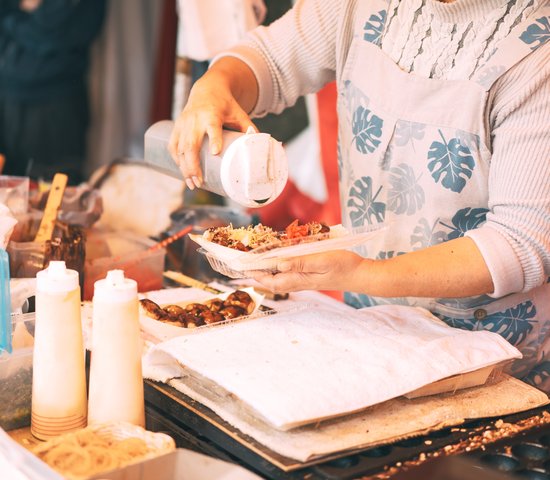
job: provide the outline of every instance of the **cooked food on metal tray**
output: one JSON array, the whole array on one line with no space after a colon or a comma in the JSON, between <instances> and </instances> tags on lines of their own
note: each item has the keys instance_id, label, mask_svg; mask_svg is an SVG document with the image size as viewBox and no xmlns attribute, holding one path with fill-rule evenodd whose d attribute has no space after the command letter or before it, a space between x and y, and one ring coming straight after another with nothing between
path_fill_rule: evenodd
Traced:
<instances>
[{"instance_id":1,"label":"cooked food on metal tray","mask_svg":"<svg viewBox=\"0 0 550 480\"><path fill-rule=\"evenodd\" d=\"M259 247L268 246L276 247L282 244L286 241L294 239L304 239L318 234L330 232L330 227L324 224L317 222L310 222L302 224L296 219L281 232L276 231L269 227L260 224L245 227L235 228L231 225L219 227L213 227L205 231L203 236L206 240L231 248L242 251L249 251Z\"/></svg>"},{"instance_id":2,"label":"cooked food on metal tray","mask_svg":"<svg viewBox=\"0 0 550 480\"><path fill-rule=\"evenodd\" d=\"M192 328L221 322L225 320L232 319L251 314L254 310L256 305L253 299L247 292L240 290L236 290L228 295L227 299L216 298L210 299L202 303L194 302L183 306L177 305L169 305L162 307L151 300L145 299L140 299L140 306L147 316L156 320L169 324L183 328Z\"/></svg>"}]
</instances>

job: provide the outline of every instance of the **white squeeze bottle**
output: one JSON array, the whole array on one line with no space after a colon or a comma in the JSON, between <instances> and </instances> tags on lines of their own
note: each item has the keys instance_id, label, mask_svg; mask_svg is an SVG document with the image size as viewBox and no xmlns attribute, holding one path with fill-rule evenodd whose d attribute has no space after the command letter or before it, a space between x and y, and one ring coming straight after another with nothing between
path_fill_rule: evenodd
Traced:
<instances>
[{"instance_id":1,"label":"white squeeze bottle","mask_svg":"<svg viewBox=\"0 0 550 480\"><path fill-rule=\"evenodd\" d=\"M145 423L143 382L141 365L142 347L138 311L137 283L131 279L125 278L123 270L110 270L105 278L94 283L93 309L92 347L90 368L88 418L90 424L108 422L127 422L144 427Z\"/></svg>"},{"instance_id":2,"label":"white squeeze bottle","mask_svg":"<svg viewBox=\"0 0 550 480\"><path fill-rule=\"evenodd\" d=\"M288 179L288 165L286 155L282 144L266 133L257 133L251 128L245 133L227 130L222 131L222 150L219 155L211 155L207 136L204 141L200 153L200 163L203 176L203 183L201 188L226 197L245 207L258 208L273 202L282 192ZM144 135L144 162L161 172L180 179L182 175L180 169L173 160L167 148L170 136L175 123L166 119L150 126Z\"/></svg>"},{"instance_id":3,"label":"white squeeze bottle","mask_svg":"<svg viewBox=\"0 0 550 480\"><path fill-rule=\"evenodd\" d=\"M46 269L37 273L36 292L36 313L32 389L31 432L35 437L45 440L73 430L85 427L87 422L86 382L84 349L82 334L79 279L77 271L67 269L64 261L51 261Z\"/></svg>"}]
</instances>

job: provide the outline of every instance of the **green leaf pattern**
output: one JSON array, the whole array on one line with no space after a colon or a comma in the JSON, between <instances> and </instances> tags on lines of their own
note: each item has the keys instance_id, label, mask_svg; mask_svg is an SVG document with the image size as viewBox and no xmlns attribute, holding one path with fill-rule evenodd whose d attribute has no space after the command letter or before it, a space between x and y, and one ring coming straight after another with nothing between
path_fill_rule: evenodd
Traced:
<instances>
[{"instance_id":1,"label":"green leaf pattern","mask_svg":"<svg viewBox=\"0 0 550 480\"><path fill-rule=\"evenodd\" d=\"M401 147L406 145L410 143L414 152L414 140L421 140L424 138L426 125L422 123L412 122L410 121L398 120L395 127L394 138L395 145Z\"/></svg>"},{"instance_id":2,"label":"green leaf pattern","mask_svg":"<svg viewBox=\"0 0 550 480\"><path fill-rule=\"evenodd\" d=\"M382 202L376 200L381 190L381 186L374 194L372 179L371 177L363 177L355 181L348 194L349 199L347 205L350 210L350 219L353 227L358 227L368 224L383 223L385 216L386 205Z\"/></svg>"},{"instance_id":3,"label":"green leaf pattern","mask_svg":"<svg viewBox=\"0 0 550 480\"><path fill-rule=\"evenodd\" d=\"M383 120L368 109L361 106L356 109L354 113L352 122L353 140L358 151L364 154L374 152L380 144L380 138L382 135Z\"/></svg>"},{"instance_id":4,"label":"green leaf pattern","mask_svg":"<svg viewBox=\"0 0 550 480\"><path fill-rule=\"evenodd\" d=\"M524 32L520 35L520 39L527 44L532 45L530 50L535 50L550 41L550 16L537 18L536 22L528 26Z\"/></svg>"},{"instance_id":5,"label":"green leaf pattern","mask_svg":"<svg viewBox=\"0 0 550 480\"><path fill-rule=\"evenodd\" d=\"M415 250L442 243L447 240L447 235L444 231L436 230L436 226L440 223L438 218L431 226L427 218L421 218L418 223L414 228L413 233L411 236L411 246L413 250Z\"/></svg>"},{"instance_id":6,"label":"green leaf pattern","mask_svg":"<svg viewBox=\"0 0 550 480\"><path fill-rule=\"evenodd\" d=\"M438 131L443 142L433 141L428 152L428 168L433 178L437 183L441 182L442 186L454 192L459 193L463 190L475 167L475 161L469 148L462 144L458 138L454 138L447 142L441 130Z\"/></svg>"},{"instance_id":7,"label":"green leaf pattern","mask_svg":"<svg viewBox=\"0 0 550 480\"><path fill-rule=\"evenodd\" d=\"M401 214L411 215L415 213L423 207L425 200L424 189L420 186L412 168L408 164L402 163L397 167L391 168L389 181L391 186L388 194L387 205L388 209L398 215Z\"/></svg>"}]
</instances>

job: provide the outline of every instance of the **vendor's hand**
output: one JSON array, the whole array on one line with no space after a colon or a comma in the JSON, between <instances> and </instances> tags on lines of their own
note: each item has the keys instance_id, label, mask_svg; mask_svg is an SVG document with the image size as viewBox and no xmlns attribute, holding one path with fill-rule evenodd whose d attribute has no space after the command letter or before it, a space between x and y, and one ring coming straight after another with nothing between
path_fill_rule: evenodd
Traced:
<instances>
[{"instance_id":1,"label":"vendor's hand","mask_svg":"<svg viewBox=\"0 0 550 480\"><path fill-rule=\"evenodd\" d=\"M42 0L21 0L19 3L19 8L24 11L28 13L32 12L38 8L42 3Z\"/></svg>"},{"instance_id":2,"label":"vendor's hand","mask_svg":"<svg viewBox=\"0 0 550 480\"><path fill-rule=\"evenodd\" d=\"M173 159L179 166L187 186L192 190L201 186L202 182L202 172L200 166L200 152L205 134L209 139L211 154L218 155L222 149L222 127L226 126L232 129L244 132L250 127L256 129L249 117L233 95L229 82L226 71L223 67L219 68L213 68L197 81L191 90L187 104L176 121L171 136L168 147ZM219 63L233 61L236 59L222 59Z\"/></svg>"},{"instance_id":3,"label":"vendor's hand","mask_svg":"<svg viewBox=\"0 0 550 480\"><path fill-rule=\"evenodd\" d=\"M281 261L277 266L278 272L274 274L266 274L262 272L248 272L256 280L269 290L282 293L303 290L348 290L357 289L357 281L365 274L358 271L365 267L366 263L371 261L349 251L334 251L292 258Z\"/></svg>"}]
</instances>

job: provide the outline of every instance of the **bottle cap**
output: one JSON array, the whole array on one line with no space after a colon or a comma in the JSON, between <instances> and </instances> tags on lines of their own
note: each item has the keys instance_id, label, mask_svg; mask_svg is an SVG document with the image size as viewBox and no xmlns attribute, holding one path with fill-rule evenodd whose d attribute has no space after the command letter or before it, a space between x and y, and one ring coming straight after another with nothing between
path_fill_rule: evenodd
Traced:
<instances>
[{"instance_id":1,"label":"bottle cap","mask_svg":"<svg viewBox=\"0 0 550 480\"><path fill-rule=\"evenodd\" d=\"M259 207L269 204L279 196L285 187L288 177L288 168L287 159L282 144L266 133L257 133L250 127L247 133L236 139L227 149L223 156L220 173L221 182L227 196L239 204L248 207Z\"/></svg>"},{"instance_id":2,"label":"bottle cap","mask_svg":"<svg viewBox=\"0 0 550 480\"><path fill-rule=\"evenodd\" d=\"M79 287L79 280L78 271L67 269L64 261L50 261L47 268L36 273L36 290L49 293L60 293L72 291Z\"/></svg>"},{"instance_id":3,"label":"bottle cap","mask_svg":"<svg viewBox=\"0 0 550 480\"><path fill-rule=\"evenodd\" d=\"M94 301L98 300L106 302L124 302L137 299L137 282L129 278L125 278L123 270L111 270L108 271L105 279L98 280L94 284Z\"/></svg>"}]
</instances>

